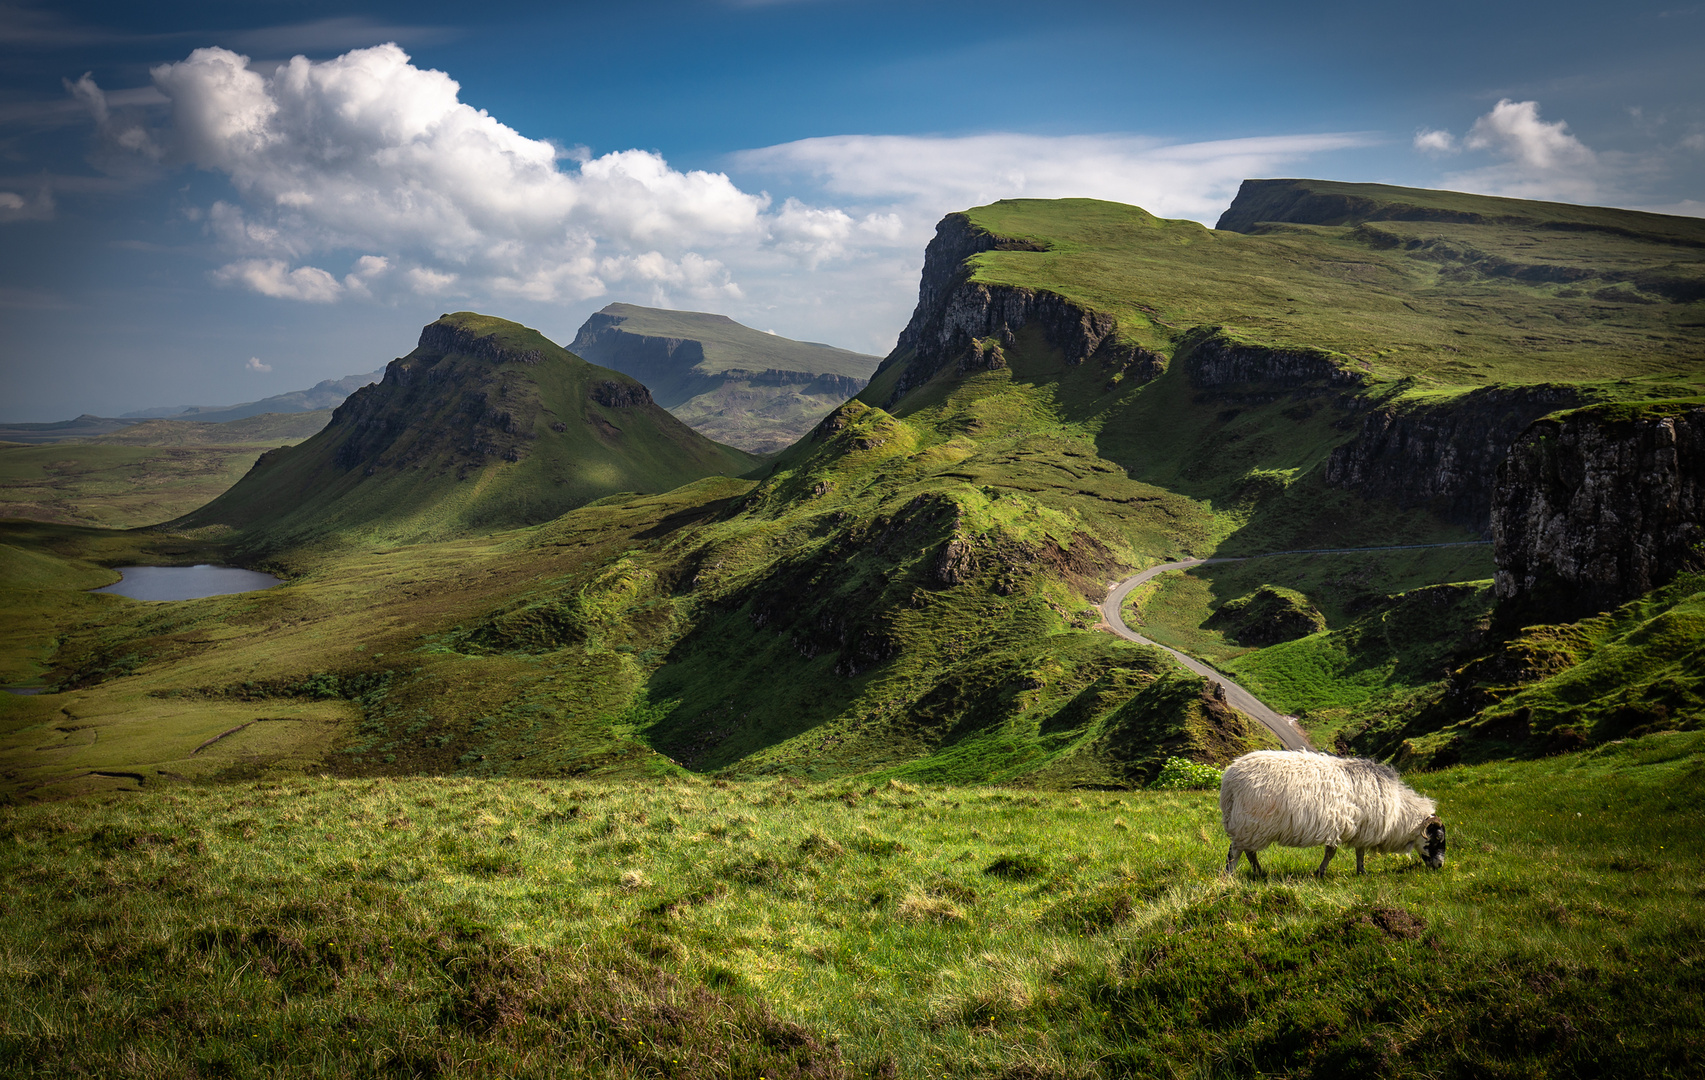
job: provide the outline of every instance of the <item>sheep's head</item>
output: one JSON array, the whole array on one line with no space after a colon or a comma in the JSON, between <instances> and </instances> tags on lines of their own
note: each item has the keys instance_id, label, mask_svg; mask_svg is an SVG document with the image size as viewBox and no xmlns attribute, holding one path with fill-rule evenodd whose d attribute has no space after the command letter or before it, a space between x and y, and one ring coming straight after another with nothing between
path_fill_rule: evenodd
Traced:
<instances>
[{"instance_id":1,"label":"sheep's head","mask_svg":"<svg viewBox=\"0 0 1705 1080\"><path fill-rule=\"evenodd\" d=\"M1424 823L1417 847L1423 862L1430 868L1437 869L1443 865L1446 847L1445 827L1436 815L1428 818Z\"/></svg>"}]
</instances>

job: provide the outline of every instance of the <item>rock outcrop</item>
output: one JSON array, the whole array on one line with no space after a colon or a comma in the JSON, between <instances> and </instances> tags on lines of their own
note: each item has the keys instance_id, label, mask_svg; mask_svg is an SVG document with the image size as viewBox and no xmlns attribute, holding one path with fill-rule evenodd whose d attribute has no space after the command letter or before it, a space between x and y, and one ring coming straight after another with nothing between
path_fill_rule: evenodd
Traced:
<instances>
[{"instance_id":1,"label":"rock outcrop","mask_svg":"<svg viewBox=\"0 0 1705 1080\"><path fill-rule=\"evenodd\" d=\"M926 251L918 302L911 319L877 373L901 362L907 365L884 402L889 406L951 365L961 372L998 367L999 347L1011 347L1018 331L1033 323L1040 327L1047 342L1062 353L1068 364L1077 365L1091 357L1142 382L1157 377L1165 368L1166 358L1116 338L1117 321L1108 313L1089 310L1051 291L972 282L968 259L989 250L1040 250L1035 243L1000 237L974 226L966 215L957 213L944 217Z\"/></svg>"},{"instance_id":2,"label":"rock outcrop","mask_svg":"<svg viewBox=\"0 0 1705 1080\"><path fill-rule=\"evenodd\" d=\"M1496 590L1500 602L1527 619L1570 620L1611 608L1668 582L1679 571L1705 567L1705 403L1686 402L1588 408L1534 423L1515 444L1498 472L1492 522L1497 567Z\"/></svg>"},{"instance_id":3,"label":"rock outcrop","mask_svg":"<svg viewBox=\"0 0 1705 1080\"><path fill-rule=\"evenodd\" d=\"M658 403L708 437L758 453L774 452L792 444L827 412L865 388L877 358L816 343L796 341L746 327L722 315L648 308L614 303L588 318L579 330L570 350L587 359L633 376L647 385Z\"/></svg>"},{"instance_id":4,"label":"rock outcrop","mask_svg":"<svg viewBox=\"0 0 1705 1080\"><path fill-rule=\"evenodd\" d=\"M1371 498L1387 499L1404 508L1426 508L1459 525L1490 535L1496 472L1514 442L1533 421L1556 410L1580 404L1580 391L1571 385L1545 385L1481 388L1439 404L1402 407L1387 404L1364 414L1358 436L1334 449L1322 469L1325 483Z\"/></svg>"},{"instance_id":5,"label":"rock outcrop","mask_svg":"<svg viewBox=\"0 0 1705 1080\"><path fill-rule=\"evenodd\" d=\"M383 380L354 392L334 413L327 430L346 433L332 460L342 470L362 469L369 477L381 469L404 469L448 452L456 468L467 469L488 458L514 463L525 457L541 407L536 387L531 383L504 378L501 365L512 362L536 367L543 355L537 350L505 349L492 334L482 336L467 328L440 321L424 327L416 351L388 363ZM419 438L423 418L432 416L433 438ZM442 406L448 395L454 395L455 407L447 410Z\"/></svg>"},{"instance_id":6,"label":"rock outcrop","mask_svg":"<svg viewBox=\"0 0 1705 1080\"><path fill-rule=\"evenodd\" d=\"M1340 387L1357 387L1366 384L1366 376L1350 367L1351 359L1325 350L1302 347L1274 347L1238 342L1216 327L1199 329L1186 336L1179 353L1184 355L1192 385L1203 390L1256 385L1266 389L1289 390L1312 384Z\"/></svg>"}]
</instances>

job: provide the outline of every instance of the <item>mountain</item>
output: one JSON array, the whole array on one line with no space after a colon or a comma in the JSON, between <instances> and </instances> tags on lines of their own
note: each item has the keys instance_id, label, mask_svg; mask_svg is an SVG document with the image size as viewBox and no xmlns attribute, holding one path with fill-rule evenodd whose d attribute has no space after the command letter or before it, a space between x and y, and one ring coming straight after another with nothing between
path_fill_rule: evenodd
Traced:
<instances>
[{"instance_id":1,"label":"mountain","mask_svg":"<svg viewBox=\"0 0 1705 1080\"><path fill-rule=\"evenodd\" d=\"M234 701L341 694L362 725L333 761L347 772L658 776L680 771L1095 788L1147 783L1170 755L1221 762L1269 736L1166 654L1097 629L1109 583L1185 557L1227 559L1143 584L1122 610L1146 637L1196 655L1299 721L1315 744L1422 767L1494 756L1531 756L1705 722L1698 435L1703 304L1684 287L1700 270L1702 222L1595 208L1514 213L1503 199L1302 181L1252 184L1234 205L1249 231L1215 230L1096 200L1011 200L947 215L926 251L913 315L869 384L782 452L742 476L618 478L545 504L623 426L639 442L642 386L582 364L525 329L474 315L449 316L310 441L267 457L227 496L181 522L290 573L292 585L164 622L66 594L19 643L20 675L79 690L87 715L156 715L182 733L154 761L181 774L199 742L240 722ZM553 434L582 441L571 466L541 470ZM237 611L267 633L240 640L206 632ZM531 523L499 537L394 546Z\"/></svg>"},{"instance_id":2,"label":"mountain","mask_svg":"<svg viewBox=\"0 0 1705 1080\"><path fill-rule=\"evenodd\" d=\"M290 392L251 402L228 406L193 406L161 407L122 414L125 419L160 419L167 418L208 423L221 423L267 413L284 413L307 412L335 408L357 389L378 381L384 375L381 370L365 374L348 376L337 380L323 380L307 390Z\"/></svg>"},{"instance_id":3,"label":"mountain","mask_svg":"<svg viewBox=\"0 0 1705 1080\"><path fill-rule=\"evenodd\" d=\"M757 462L750 454L705 439L654 404L646 387L625 375L586 363L532 330L498 318L463 312L445 316L424 328L417 349L387 366L382 381L353 392L316 436L296 446L264 454L248 476L214 502L174 523L177 528L238 532L248 547L264 548L341 537L401 542L535 524L613 492L666 490L705 476L742 473Z\"/></svg>"},{"instance_id":4,"label":"mountain","mask_svg":"<svg viewBox=\"0 0 1705 1080\"><path fill-rule=\"evenodd\" d=\"M756 453L771 453L789 446L836 406L864 387L879 358L817 343L802 342L754 330L718 314L657 309L615 303L588 318L569 349L584 358L634 376L650 387L659 403L704 435Z\"/></svg>"}]
</instances>

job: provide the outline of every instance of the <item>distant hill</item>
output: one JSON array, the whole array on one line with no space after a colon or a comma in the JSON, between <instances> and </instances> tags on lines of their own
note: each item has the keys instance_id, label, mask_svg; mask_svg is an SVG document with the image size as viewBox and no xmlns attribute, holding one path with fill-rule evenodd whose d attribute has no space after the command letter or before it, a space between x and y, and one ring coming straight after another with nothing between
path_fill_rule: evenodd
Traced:
<instances>
[{"instance_id":1,"label":"distant hill","mask_svg":"<svg viewBox=\"0 0 1705 1080\"><path fill-rule=\"evenodd\" d=\"M861 390L876 368L880 358L817 343L797 341L752 329L719 314L665 310L615 303L595 314L581 327L570 349L579 356L634 376L650 387L658 403L705 435L752 452L770 453L790 445L835 407Z\"/></svg>"},{"instance_id":2,"label":"distant hill","mask_svg":"<svg viewBox=\"0 0 1705 1080\"><path fill-rule=\"evenodd\" d=\"M445 316L424 328L417 349L387 367L382 382L358 390L337 409L327 427L304 443L264 454L249 475L213 503L173 523L176 527L237 531L249 549L340 537L397 542L447 537L537 523L614 492L668 490L705 476L740 474L758 463L752 455L705 438L656 405L646 387L626 375L587 363L529 328L497 318L465 312Z\"/></svg>"},{"instance_id":3,"label":"distant hill","mask_svg":"<svg viewBox=\"0 0 1705 1080\"><path fill-rule=\"evenodd\" d=\"M149 446L276 445L298 442L315 434L327 424L333 415L331 407L305 412L267 413L224 421L193 420L184 418L154 419L139 421L106 435L91 437L83 441L100 444Z\"/></svg>"},{"instance_id":4,"label":"distant hill","mask_svg":"<svg viewBox=\"0 0 1705 1080\"><path fill-rule=\"evenodd\" d=\"M110 434L129 426L133 421L100 417L85 413L75 419L57 422L0 424L0 441L24 444L42 444L74 440L79 441Z\"/></svg>"},{"instance_id":5,"label":"distant hill","mask_svg":"<svg viewBox=\"0 0 1705 1080\"><path fill-rule=\"evenodd\" d=\"M383 374L382 369L364 374L347 376L337 380L323 380L310 389L285 393L256 401L227 406L193 406L161 407L122 414L123 419L156 419L167 418L202 422L221 423L267 413L293 413L335 408L360 387L379 381Z\"/></svg>"}]
</instances>

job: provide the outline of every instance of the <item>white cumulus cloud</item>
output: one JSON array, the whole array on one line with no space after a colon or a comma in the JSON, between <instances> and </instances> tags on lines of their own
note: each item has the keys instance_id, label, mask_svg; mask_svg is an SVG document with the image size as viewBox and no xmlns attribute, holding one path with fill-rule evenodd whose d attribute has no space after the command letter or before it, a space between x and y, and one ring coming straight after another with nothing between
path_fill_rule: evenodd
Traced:
<instances>
[{"instance_id":1,"label":"white cumulus cloud","mask_svg":"<svg viewBox=\"0 0 1705 1080\"><path fill-rule=\"evenodd\" d=\"M316 62L300 56L264 71L231 49L205 48L153 70L153 91L169 105L169 120L132 140L139 160L207 170L228 178L232 193L184 215L202 226L224 256L214 281L276 298L319 303L355 300L411 302L424 295L505 310L505 301L562 306L606 297L660 305L706 307L791 333L883 352L909 314L925 243L943 214L1002 198L1084 196L1135 203L1161 215L1214 221L1247 176L1272 175L1317 155L1371 144L1368 134L1337 133L1178 143L1128 134L1057 136L1003 133L949 137L854 135L816 138L731 154L729 172L677 169L658 153L633 148L599 155L527 137L465 101L450 74L416 67L402 49L391 43ZM114 100L86 77L70 87L98 124L114 125Z\"/></svg>"},{"instance_id":2,"label":"white cumulus cloud","mask_svg":"<svg viewBox=\"0 0 1705 1080\"><path fill-rule=\"evenodd\" d=\"M702 278L700 245L734 243L758 248L767 240L768 196L744 192L722 173L676 170L656 153L630 149L574 163L550 143L528 138L459 99L459 86L447 73L415 67L403 50L391 43L318 62L299 56L266 75L250 66L248 58L220 47L195 50L186 60L153 69L154 84L172 105L169 145L179 161L228 175L244 205L216 202L209 210L209 230L231 253L288 261L349 248L381 252L388 265L411 267L397 281L418 294L437 295L452 287L517 293L541 302L601 294L628 263L649 269L658 258L672 263L672 272L641 274L642 285L670 276L687 283ZM291 286L250 260L227 276L269 295L321 300L336 297L335 279ZM371 295L381 274L358 270L341 284L348 295ZM100 91L86 79L78 91L94 100Z\"/></svg>"},{"instance_id":3,"label":"white cumulus cloud","mask_svg":"<svg viewBox=\"0 0 1705 1080\"><path fill-rule=\"evenodd\" d=\"M1560 121L1548 123L1540 119L1538 102L1532 101L1516 102L1503 98L1485 115L1477 119L1464 141L1468 149L1488 149L1522 166L1537 171L1544 171L1591 166L1595 161L1594 153L1567 131L1567 123Z\"/></svg>"},{"instance_id":4,"label":"white cumulus cloud","mask_svg":"<svg viewBox=\"0 0 1705 1080\"><path fill-rule=\"evenodd\" d=\"M256 259L238 260L213 272L213 279L221 284L240 285L267 297L325 303L338 299L344 288L328 271L312 266L304 266L293 269L282 259Z\"/></svg>"},{"instance_id":5,"label":"white cumulus cloud","mask_svg":"<svg viewBox=\"0 0 1705 1080\"><path fill-rule=\"evenodd\" d=\"M1422 129L1416 133L1413 139L1414 148L1425 153L1436 154L1451 154L1459 152L1459 147L1455 138L1448 130L1438 129Z\"/></svg>"},{"instance_id":6,"label":"white cumulus cloud","mask_svg":"<svg viewBox=\"0 0 1705 1080\"><path fill-rule=\"evenodd\" d=\"M273 369L271 365L263 362L257 357L250 357L244 366L249 371L259 373L270 373Z\"/></svg>"},{"instance_id":7,"label":"white cumulus cloud","mask_svg":"<svg viewBox=\"0 0 1705 1080\"><path fill-rule=\"evenodd\" d=\"M1539 102L1501 99L1491 110L1477 119L1459 144L1448 131L1424 131L1415 137L1415 149L1432 153L1464 151L1486 155L1493 159L1491 164L1444 176L1444 185L1461 190L1523 198L1591 202L1610 198L1606 169L1598 154L1569 132L1567 122L1541 119Z\"/></svg>"}]
</instances>

